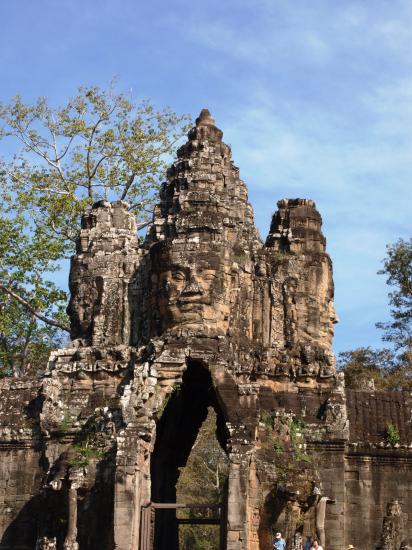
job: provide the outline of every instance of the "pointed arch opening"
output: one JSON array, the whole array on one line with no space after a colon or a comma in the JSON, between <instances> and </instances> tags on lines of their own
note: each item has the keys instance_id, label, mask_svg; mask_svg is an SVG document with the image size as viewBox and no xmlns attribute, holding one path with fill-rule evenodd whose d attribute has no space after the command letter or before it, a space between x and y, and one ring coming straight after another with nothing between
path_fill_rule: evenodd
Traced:
<instances>
[{"instance_id":1,"label":"pointed arch opening","mask_svg":"<svg viewBox=\"0 0 412 550\"><path fill-rule=\"evenodd\" d=\"M228 464L226 455L227 435L224 416L218 400L210 371L206 363L188 358L187 367L182 379L182 384L174 389L158 422L156 440L151 460L152 502L161 503L202 504L225 504L227 496L226 483ZM206 527L207 517L204 526L189 527L191 518L207 513L205 509L201 510L189 509L182 515L180 511L177 518L176 509L161 509L156 511L154 537L154 550L195 550L198 546L196 539L207 538L210 544L210 550L220 547L221 532L211 526ZM188 525L182 525L182 518Z\"/></svg>"}]
</instances>

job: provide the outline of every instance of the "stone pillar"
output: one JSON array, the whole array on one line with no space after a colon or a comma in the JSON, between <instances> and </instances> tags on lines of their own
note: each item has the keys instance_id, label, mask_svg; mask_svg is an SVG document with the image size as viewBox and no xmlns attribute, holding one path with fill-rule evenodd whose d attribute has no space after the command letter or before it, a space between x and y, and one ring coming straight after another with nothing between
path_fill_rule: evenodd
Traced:
<instances>
[{"instance_id":1,"label":"stone pillar","mask_svg":"<svg viewBox=\"0 0 412 550\"><path fill-rule=\"evenodd\" d=\"M245 531L247 524L247 510L246 503L247 481L247 473L240 463L234 462L232 457L230 457L230 463L228 489L227 535L227 550L246 550L247 540Z\"/></svg>"},{"instance_id":2,"label":"stone pillar","mask_svg":"<svg viewBox=\"0 0 412 550\"><path fill-rule=\"evenodd\" d=\"M68 492L68 520L67 533L65 541L63 546L64 550L78 550L79 546L77 542L77 487L75 481L70 481L70 484Z\"/></svg>"},{"instance_id":3,"label":"stone pillar","mask_svg":"<svg viewBox=\"0 0 412 550\"><path fill-rule=\"evenodd\" d=\"M319 500L316 506L316 527L317 535L319 538L320 544L325 550L326 546L325 523L327 503L332 501L328 497L322 496Z\"/></svg>"},{"instance_id":4,"label":"stone pillar","mask_svg":"<svg viewBox=\"0 0 412 550\"><path fill-rule=\"evenodd\" d=\"M140 540L140 529L141 507L150 502L150 463L148 459L148 452L147 443L141 440L134 430L130 429L117 438L118 449L116 461L115 495L114 518L114 541L116 550L134 550L139 548Z\"/></svg>"}]
</instances>

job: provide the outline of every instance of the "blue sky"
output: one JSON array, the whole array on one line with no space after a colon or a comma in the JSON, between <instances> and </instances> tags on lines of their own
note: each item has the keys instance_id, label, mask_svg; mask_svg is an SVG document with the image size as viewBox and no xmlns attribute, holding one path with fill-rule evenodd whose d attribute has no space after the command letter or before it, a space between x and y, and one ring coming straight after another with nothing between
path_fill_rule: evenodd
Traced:
<instances>
[{"instance_id":1,"label":"blue sky","mask_svg":"<svg viewBox=\"0 0 412 550\"><path fill-rule=\"evenodd\" d=\"M28 101L45 94L57 106L75 93L78 85L97 84L105 86L116 76L120 91L133 91L134 98L150 98L158 107L169 105L178 112L189 112L195 117L202 107L208 107L224 132L226 142L232 145L234 158L248 187L260 231L265 237L277 200L284 197L306 197L314 199L323 217L329 252L334 262L336 306L341 321L336 329L335 350L339 351L363 345L380 346L380 333L373 324L388 317L387 292L384 277L377 275L387 243L411 236L412 172L412 2L408 0L329 1L325 0L207 0L122 1L96 0L3 0L0 4L0 15L3 25L0 37L1 101L7 101L18 92Z\"/></svg>"}]
</instances>

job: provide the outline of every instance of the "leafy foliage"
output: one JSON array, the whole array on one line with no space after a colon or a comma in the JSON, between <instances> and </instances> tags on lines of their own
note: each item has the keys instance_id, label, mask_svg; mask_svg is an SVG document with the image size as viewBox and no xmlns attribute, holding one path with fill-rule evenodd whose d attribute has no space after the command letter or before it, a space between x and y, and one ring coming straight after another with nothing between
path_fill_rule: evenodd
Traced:
<instances>
[{"instance_id":1,"label":"leafy foliage","mask_svg":"<svg viewBox=\"0 0 412 550\"><path fill-rule=\"evenodd\" d=\"M301 462L312 462L312 458L303 450L306 448L305 441L307 427L305 423L301 418L295 417L285 414L278 414L262 409L260 412L260 421L265 427L266 436L267 440L277 455L283 455L285 452L285 459L288 469L292 470ZM281 464L280 468L285 474L285 471ZM283 425L284 429L278 429ZM277 465L279 470L280 461Z\"/></svg>"},{"instance_id":2,"label":"leafy foliage","mask_svg":"<svg viewBox=\"0 0 412 550\"><path fill-rule=\"evenodd\" d=\"M378 273L387 275L387 284L392 287L393 291L389 293L389 298L391 321L377 324L378 327L384 330L383 340L393 344L393 348L374 349L370 347L363 347L338 354L338 368L344 372L347 387L359 387L364 381L373 380L377 389L398 390L412 390L412 238L408 241L399 238L397 242L387 247L387 256L384 261L384 268Z\"/></svg>"},{"instance_id":3,"label":"leafy foliage","mask_svg":"<svg viewBox=\"0 0 412 550\"><path fill-rule=\"evenodd\" d=\"M50 351L62 345L65 338L64 333L57 328L37 321L32 314L7 296L1 296L0 311L0 377L7 376L19 377L29 373L33 376L40 374L44 371Z\"/></svg>"},{"instance_id":4,"label":"leafy foliage","mask_svg":"<svg viewBox=\"0 0 412 550\"><path fill-rule=\"evenodd\" d=\"M171 152L173 147L187 129L188 117L177 115L168 108L158 112L147 100L136 105L124 95L115 93L113 87L106 91L97 87L79 88L79 93L61 108L52 109L45 98L41 98L33 105L25 104L18 95L9 105L1 105L0 116L4 123L3 136L16 138L24 147L11 161L2 164L4 182L10 194L18 199L18 210L32 209L32 213L38 226L65 239L74 240L78 231L78 216L87 205L102 198L128 200L131 204L131 208L141 216L150 202L153 189L157 187L166 167L166 155Z\"/></svg>"},{"instance_id":5,"label":"leafy foliage","mask_svg":"<svg viewBox=\"0 0 412 550\"><path fill-rule=\"evenodd\" d=\"M0 104L0 139L4 140L4 151L13 150L12 154L0 161L0 328L3 340L1 369L3 373L19 371L15 368L19 347L30 339L33 352L36 331L40 333L46 325L65 331L70 329L63 309L68 297L53 280L53 273L60 269L62 262L73 254L75 241L80 229L80 216L84 209L99 199L128 200L141 225L145 223L149 214L156 189L164 173L168 156L179 139L188 130L188 116L179 116L169 109L157 111L148 100L136 104L124 95L116 93L112 85L107 91L94 86L80 88L77 95L60 108L53 108L45 98L40 98L33 104L26 104L19 95L8 104ZM56 338L57 331L51 332L49 337ZM43 323L36 325L36 319Z\"/></svg>"},{"instance_id":6,"label":"leafy foliage","mask_svg":"<svg viewBox=\"0 0 412 550\"><path fill-rule=\"evenodd\" d=\"M62 256L60 245L32 223L30 218L22 212L17 211L20 206L15 207L6 201L1 202L0 211L0 294L5 304L14 301L41 320L47 321L47 315L52 315L56 317L54 326L64 330L65 326L65 319L62 315L64 304L66 300L66 293L59 289L55 283L50 279L51 274L59 269L59 260Z\"/></svg>"},{"instance_id":7,"label":"leafy foliage","mask_svg":"<svg viewBox=\"0 0 412 550\"><path fill-rule=\"evenodd\" d=\"M399 444L401 438L398 429L391 423L387 423L386 428L386 439L389 444L393 446Z\"/></svg>"},{"instance_id":8,"label":"leafy foliage","mask_svg":"<svg viewBox=\"0 0 412 550\"><path fill-rule=\"evenodd\" d=\"M228 473L228 461L215 436L216 424L216 415L212 408L209 408L208 415L200 430L186 465L181 471L177 486L177 501L181 502L210 504L221 502ZM201 525L182 525L179 529L179 536L180 540L179 547L183 550L214 550L219 547L219 530L217 526ZM193 509L179 513L185 517L210 517L210 514L216 515L216 511L200 509Z\"/></svg>"},{"instance_id":9,"label":"leafy foliage","mask_svg":"<svg viewBox=\"0 0 412 550\"><path fill-rule=\"evenodd\" d=\"M265 425L268 430L273 430L274 422L274 417L272 413L264 409L263 408L260 412L260 421Z\"/></svg>"},{"instance_id":10,"label":"leafy foliage","mask_svg":"<svg viewBox=\"0 0 412 550\"><path fill-rule=\"evenodd\" d=\"M290 438L294 452L294 461L299 462L301 461L306 462L311 462L312 458L307 454L303 450L303 445L305 441L305 434L307 428L305 422L301 419L294 417L289 425Z\"/></svg>"},{"instance_id":11,"label":"leafy foliage","mask_svg":"<svg viewBox=\"0 0 412 550\"><path fill-rule=\"evenodd\" d=\"M73 448L73 455L68 462L69 466L76 468L86 467L94 460L101 460L104 456L104 450L87 442L76 444Z\"/></svg>"},{"instance_id":12,"label":"leafy foliage","mask_svg":"<svg viewBox=\"0 0 412 550\"><path fill-rule=\"evenodd\" d=\"M180 393L181 389L181 384L174 384L174 385L171 392L167 394L157 414L159 419L161 418L168 404L173 397L177 397Z\"/></svg>"},{"instance_id":13,"label":"leafy foliage","mask_svg":"<svg viewBox=\"0 0 412 550\"><path fill-rule=\"evenodd\" d=\"M412 238L408 241L400 239L392 245L387 245L387 256L384 261L384 268L378 273L387 275L387 284L395 289L389 295L389 301L391 308L391 321L384 323L379 323L376 325L384 330L384 340L393 343L396 350L400 350L407 353L411 353L412 347Z\"/></svg>"},{"instance_id":14,"label":"leafy foliage","mask_svg":"<svg viewBox=\"0 0 412 550\"><path fill-rule=\"evenodd\" d=\"M364 381L373 380L375 388L379 390L412 390L412 366L409 361L409 355L403 354L397 354L392 350L387 348L379 349L374 349L370 347L362 347L354 350L340 353L338 357L338 369L344 372L347 387L354 388L362 387Z\"/></svg>"},{"instance_id":15,"label":"leafy foliage","mask_svg":"<svg viewBox=\"0 0 412 550\"><path fill-rule=\"evenodd\" d=\"M73 425L73 420L72 416L68 413L66 413L58 426L58 431L64 434L68 432Z\"/></svg>"}]
</instances>

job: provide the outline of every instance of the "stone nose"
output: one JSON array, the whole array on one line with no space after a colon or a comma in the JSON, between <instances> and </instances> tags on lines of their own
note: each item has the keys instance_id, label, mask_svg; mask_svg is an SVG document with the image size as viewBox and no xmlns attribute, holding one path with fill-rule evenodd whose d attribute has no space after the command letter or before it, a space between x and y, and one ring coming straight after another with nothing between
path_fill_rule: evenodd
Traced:
<instances>
[{"instance_id":1,"label":"stone nose","mask_svg":"<svg viewBox=\"0 0 412 550\"><path fill-rule=\"evenodd\" d=\"M330 318L333 324L336 324L340 322L340 320L335 308L333 301L330 304Z\"/></svg>"},{"instance_id":2,"label":"stone nose","mask_svg":"<svg viewBox=\"0 0 412 550\"><path fill-rule=\"evenodd\" d=\"M185 287L181 293L182 296L190 296L194 295L203 294L203 290L201 286L193 275L192 274L189 278Z\"/></svg>"}]
</instances>

